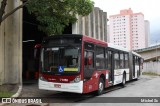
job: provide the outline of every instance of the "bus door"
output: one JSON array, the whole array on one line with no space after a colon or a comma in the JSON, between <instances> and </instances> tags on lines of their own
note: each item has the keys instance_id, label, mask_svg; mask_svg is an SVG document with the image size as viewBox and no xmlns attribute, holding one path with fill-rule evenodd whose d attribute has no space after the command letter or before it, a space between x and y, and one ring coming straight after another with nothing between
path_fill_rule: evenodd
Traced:
<instances>
[{"instance_id":1,"label":"bus door","mask_svg":"<svg viewBox=\"0 0 160 106\"><path fill-rule=\"evenodd\" d=\"M140 70L140 61L138 60L141 60L137 57L136 59L137 71L138 69L137 74L137 79L139 77L140 73L139 74Z\"/></svg>"},{"instance_id":2,"label":"bus door","mask_svg":"<svg viewBox=\"0 0 160 106\"><path fill-rule=\"evenodd\" d=\"M139 64L139 77L141 74L142 69L143 65L142 67L143 63L141 58L138 58Z\"/></svg>"},{"instance_id":3,"label":"bus door","mask_svg":"<svg viewBox=\"0 0 160 106\"><path fill-rule=\"evenodd\" d=\"M135 78L135 65L136 61L135 60L135 56L133 56L133 69L132 78Z\"/></svg>"},{"instance_id":4,"label":"bus door","mask_svg":"<svg viewBox=\"0 0 160 106\"><path fill-rule=\"evenodd\" d=\"M140 58L137 57L136 59L136 63L137 67L136 65L137 73L137 79L140 75L141 68L140 63Z\"/></svg>"},{"instance_id":5,"label":"bus door","mask_svg":"<svg viewBox=\"0 0 160 106\"><path fill-rule=\"evenodd\" d=\"M84 58L84 79L86 79L86 80L91 78L92 75L95 69L94 66L94 45L89 43L85 43Z\"/></svg>"},{"instance_id":6,"label":"bus door","mask_svg":"<svg viewBox=\"0 0 160 106\"><path fill-rule=\"evenodd\" d=\"M113 58L113 51L108 51L108 63L109 77L109 82L112 83L114 82L114 68L113 61L114 63Z\"/></svg>"}]
</instances>

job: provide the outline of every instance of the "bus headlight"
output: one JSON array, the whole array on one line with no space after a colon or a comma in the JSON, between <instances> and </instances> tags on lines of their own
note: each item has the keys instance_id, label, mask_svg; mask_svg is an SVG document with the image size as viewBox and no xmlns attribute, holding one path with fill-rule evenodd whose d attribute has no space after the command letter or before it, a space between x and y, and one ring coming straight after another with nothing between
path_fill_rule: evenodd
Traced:
<instances>
[{"instance_id":1,"label":"bus headlight","mask_svg":"<svg viewBox=\"0 0 160 106\"><path fill-rule=\"evenodd\" d=\"M81 81L81 76L80 75L78 76L72 81L70 82L73 83L77 83Z\"/></svg>"},{"instance_id":2,"label":"bus headlight","mask_svg":"<svg viewBox=\"0 0 160 106\"><path fill-rule=\"evenodd\" d=\"M41 75L40 75L39 79L43 81L48 81Z\"/></svg>"}]
</instances>

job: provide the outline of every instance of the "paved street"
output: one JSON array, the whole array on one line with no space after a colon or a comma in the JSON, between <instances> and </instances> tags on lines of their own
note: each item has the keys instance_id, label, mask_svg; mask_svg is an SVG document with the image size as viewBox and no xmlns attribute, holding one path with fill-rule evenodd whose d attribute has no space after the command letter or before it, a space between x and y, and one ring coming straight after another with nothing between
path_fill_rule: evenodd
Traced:
<instances>
[{"instance_id":1,"label":"paved street","mask_svg":"<svg viewBox=\"0 0 160 106\"><path fill-rule=\"evenodd\" d=\"M62 106L64 105L69 106L73 105L80 106L86 106L90 105L87 103L89 103L93 106L97 105L101 105L103 106L107 104L107 106L126 106L128 105L133 106L137 105L138 106L159 106L160 104L158 103L153 103L155 104L149 103L131 103L133 104L125 103L102 103L106 101L103 100L101 104L100 102L95 100L97 100L97 97L93 96L93 94L82 95L78 94L68 93L55 92L51 91L38 90L37 84L33 83L27 83L29 84L24 84L22 93L21 97L53 97L45 100L49 102L61 102L59 103L49 104L49 106ZM105 99L102 97L160 97L160 77L150 76L142 76L138 81L134 81L128 82L124 88L120 87L122 86L117 86L107 89L103 95L99 96L100 97L103 99ZM12 106L17 105L21 105L19 104L12 104ZM67 103L62 103L64 102L69 102ZM70 98L73 97L75 98ZM24 106L26 105L25 103ZM98 100L100 100L99 98Z\"/></svg>"}]
</instances>

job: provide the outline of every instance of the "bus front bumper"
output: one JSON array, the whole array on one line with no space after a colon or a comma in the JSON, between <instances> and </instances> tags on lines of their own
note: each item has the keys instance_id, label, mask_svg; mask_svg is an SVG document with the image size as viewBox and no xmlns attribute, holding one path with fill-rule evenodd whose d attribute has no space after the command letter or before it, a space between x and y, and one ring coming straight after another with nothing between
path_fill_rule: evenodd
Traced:
<instances>
[{"instance_id":1,"label":"bus front bumper","mask_svg":"<svg viewBox=\"0 0 160 106\"><path fill-rule=\"evenodd\" d=\"M77 83L60 83L50 82L44 81L39 79L39 85L38 83L39 89L46 90L58 91L67 92L79 93L83 93L83 81L81 81Z\"/></svg>"}]
</instances>

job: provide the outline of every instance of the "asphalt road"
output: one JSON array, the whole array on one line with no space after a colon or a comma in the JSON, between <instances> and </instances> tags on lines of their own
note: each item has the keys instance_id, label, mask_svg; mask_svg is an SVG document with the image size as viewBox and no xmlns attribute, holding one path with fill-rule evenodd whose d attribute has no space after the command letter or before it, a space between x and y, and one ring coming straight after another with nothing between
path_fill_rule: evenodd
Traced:
<instances>
[{"instance_id":1,"label":"asphalt road","mask_svg":"<svg viewBox=\"0 0 160 106\"><path fill-rule=\"evenodd\" d=\"M81 95L80 94L66 93L50 91L43 90L39 90L37 84L35 83L25 83L23 86L22 94L21 97L44 97L43 100L43 101L48 102L52 102L48 104L36 104L42 106L48 105L46 106L76 106L90 106L88 105L95 106L99 105L102 106L127 106L160 106L160 77L158 76L141 76L141 78L139 80L135 81L131 81L127 83L125 87L121 87L120 85L116 86L110 88L105 90L104 94L100 96L94 96L93 93ZM152 102L152 98L154 100L158 99L155 97L159 97L158 100L159 103L152 103ZM21 106L22 104L12 104L12 106L17 106L17 105ZM142 100L146 100L145 103L138 103L144 101ZM150 101L146 101L149 99L144 97L149 97ZM24 106L28 105L30 104L23 104ZM136 98L131 98L131 97L135 97ZM153 102L157 102L155 101L153 101ZM129 103L132 102L134 103ZM151 103L147 103L150 102L151 102Z\"/></svg>"}]
</instances>

